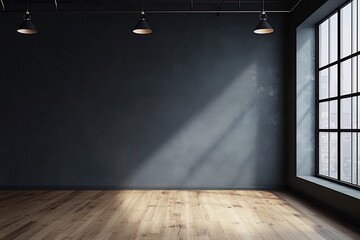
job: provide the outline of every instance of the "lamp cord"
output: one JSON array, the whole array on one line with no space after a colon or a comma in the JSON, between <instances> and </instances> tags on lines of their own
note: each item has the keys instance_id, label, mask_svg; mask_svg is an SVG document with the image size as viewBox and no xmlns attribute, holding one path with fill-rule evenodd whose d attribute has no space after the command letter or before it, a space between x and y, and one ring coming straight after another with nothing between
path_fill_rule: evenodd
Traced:
<instances>
[{"instance_id":1,"label":"lamp cord","mask_svg":"<svg viewBox=\"0 0 360 240\"><path fill-rule=\"evenodd\" d=\"M26 9L28 13L28 0L27 0L26 5Z\"/></svg>"},{"instance_id":2,"label":"lamp cord","mask_svg":"<svg viewBox=\"0 0 360 240\"><path fill-rule=\"evenodd\" d=\"M5 6L3 0L0 0L1 2L2 8L4 12L5 10Z\"/></svg>"},{"instance_id":3,"label":"lamp cord","mask_svg":"<svg viewBox=\"0 0 360 240\"><path fill-rule=\"evenodd\" d=\"M264 1L266 0L263 0L263 12L265 12L264 7Z\"/></svg>"}]
</instances>

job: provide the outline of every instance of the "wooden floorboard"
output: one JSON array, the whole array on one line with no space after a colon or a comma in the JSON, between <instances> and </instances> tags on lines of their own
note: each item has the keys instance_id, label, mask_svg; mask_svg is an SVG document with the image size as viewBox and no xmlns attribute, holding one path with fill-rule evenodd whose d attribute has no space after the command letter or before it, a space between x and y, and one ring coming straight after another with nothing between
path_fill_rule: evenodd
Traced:
<instances>
[{"instance_id":1,"label":"wooden floorboard","mask_svg":"<svg viewBox=\"0 0 360 240\"><path fill-rule=\"evenodd\" d=\"M227 239L231 240L246 239L303 240L332 239L337 240L360 239L359 229L345 223L328 213L304 202L284 192L264 191L227 191L203 190L199 191L151 190L144 191L136 190L125 190L121 191L0 191L0 239L49 240L74 239L113 239L117 240L136 239L148 239L152 240L167 239L211 239L218 240Z\"/></svg>"}]
</instances>

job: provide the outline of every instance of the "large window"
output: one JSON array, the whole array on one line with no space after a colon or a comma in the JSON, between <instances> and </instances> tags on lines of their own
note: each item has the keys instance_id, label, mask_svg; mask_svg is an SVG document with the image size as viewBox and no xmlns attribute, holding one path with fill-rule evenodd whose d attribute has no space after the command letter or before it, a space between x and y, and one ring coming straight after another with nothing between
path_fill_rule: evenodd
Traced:
<instances>
[{"instance_id":1,"label":"large window","mask_svg":"<svg viewBox=\"0 0 360 240\"><path fill-rule=\"evenodd\" d=\"M318 64L317 93L317 170L318 176L343 183L354 187L359 188L360 184L360 133L359 129L360 125L360 0L354 0L349 2L324 20L318 26L318 55L317 60Z\"/></svg>"}]
</instances>

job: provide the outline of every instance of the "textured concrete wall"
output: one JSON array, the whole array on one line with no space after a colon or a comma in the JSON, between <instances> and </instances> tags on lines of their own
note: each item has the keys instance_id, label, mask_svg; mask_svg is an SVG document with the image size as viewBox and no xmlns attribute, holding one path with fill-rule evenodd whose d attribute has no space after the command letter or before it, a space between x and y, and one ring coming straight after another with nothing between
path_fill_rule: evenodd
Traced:
<instances>
[{"instance_id":1,"label":"textured concrete wall","mask_svg":"<svg viewBox=\"0 0 360 240\"><path fill-rule=\"evenodd\" d=\"M237 188L280 187L283 183L283 117L284 45L285 37L283 25L286 15L269 14L269 19L276 29L275 34L268 36L259 36L251 33L258 19L257 14L225 15L149 15L148 19L154 30L154 34L146 37L132 35L131 29L137 20L137 15L32 14L40 33L36 36L21 36L14 31L21 20L21 15L5 14L0 15L0 41L3 46L0 57L2 117L0 186L107 188Z\"/></svg>"},{"instance_id":2,"label":"textured concrete wall","mask_svg":"<svg viewBox=\"0 0 360 240\"><path fill-rule=\"evenodd\" d=\"M297 116L296 125L296 155L297 162L296 167L298 176L306 176L315 174L315 105L315 76L314 72L315 66L315 28L298 27L297 32L296 50L297 58L296 66L297 70L296 77L296 100L297 98L296 105Z\"/></svg>"}]
</instances>

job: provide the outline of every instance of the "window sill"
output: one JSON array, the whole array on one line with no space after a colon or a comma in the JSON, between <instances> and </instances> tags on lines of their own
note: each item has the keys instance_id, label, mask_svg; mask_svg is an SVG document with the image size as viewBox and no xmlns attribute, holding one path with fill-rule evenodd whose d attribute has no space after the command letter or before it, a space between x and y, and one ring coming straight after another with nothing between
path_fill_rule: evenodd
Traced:
<instances>
[{"instance_id":1,"label":"window sill","mask_svg":"<svg viewBox=\"0 0 360 240\"><path fill-rule=\"evenodd\" d=\"M298 178L321 186L340 193L347 195L356 199L360 200L360 191L355 189L351 188L322 179L317 177L311 176L298 176Z\"/></svg>"}]
</instances>

